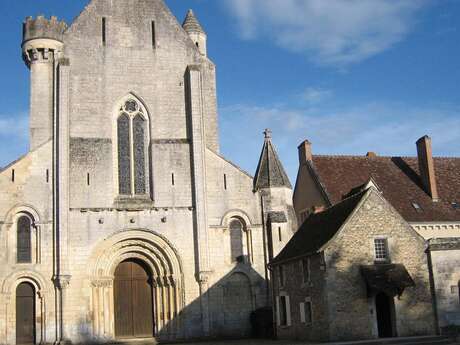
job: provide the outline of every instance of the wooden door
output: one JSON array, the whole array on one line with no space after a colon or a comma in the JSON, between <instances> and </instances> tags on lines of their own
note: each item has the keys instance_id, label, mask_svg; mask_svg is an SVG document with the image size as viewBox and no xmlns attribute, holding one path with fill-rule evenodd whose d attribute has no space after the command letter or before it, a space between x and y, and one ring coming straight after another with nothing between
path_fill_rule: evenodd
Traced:
<instances>
[{"instance_id":1,"label":"wooden door","mask_svg":"<svg viewBox=\"0 0 460 345\"><path fill-rule=\"evenodd\" d=\"M35 344L35 289L30 283L20 283L16 290L16 344L21 345L26 345Z\"/></svg>"},{"instance_id":2,"label":"wooden door","mask_svg":"<svg viewBox=\"0 0 460 345\"><path fill-rule=\"evenodd\" d=\"M115 335L119 338L144 338L153 337L154 333L153 312L153 304L151 280L151 276L148 271L141 262L134 260L128 260L120 264L117 268L115 274L114 290L115 310Z\"/></svg>"}]
</instances>

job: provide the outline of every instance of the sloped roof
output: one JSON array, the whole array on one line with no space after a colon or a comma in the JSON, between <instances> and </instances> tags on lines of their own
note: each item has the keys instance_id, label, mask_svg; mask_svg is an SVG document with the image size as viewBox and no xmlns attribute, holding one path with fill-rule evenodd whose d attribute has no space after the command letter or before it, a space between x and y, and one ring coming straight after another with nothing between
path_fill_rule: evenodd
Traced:
<instances>
[{"instance_id":1,"label":"sloped roof","mask_svg":"<svg viewBox=\"0 0 460 345\"><path fill-rule=\"evenodd\" d=\"M282 187L292 188L291 184L282 164L271 141L271 132L267 129L265 132L265 139L258 165L254 180L254 190L258 190L263 188Z\"/></svg>"},{"instance_id":2,"label":"sloped roof","mask_svg":"<svg viewBox=\"0 0 460 345\"><path fill-rule=\"evenodd\" d=\"M320 213L312 214L307 218L298 230L280 253L272 260L271 264L275 264L305 255L316 253L319 249L332 239L355 209L369 190L365 190L342 201Z\"/></svg>"},{"instance_id":3,"label":"sloped roof","mask_svg":"<svg viewBox=\"0 0 460 345\"><path fill-rule=\"evenodd\" d=\"M435 172L440 201L434 203L431 198L425 191L419 174L418 161L417 157L376 157L354 156L330 156L314 155L312 166L323 186L332 204L339 202L355 188L366 183L371 178L375 181L384 196L408 222L460 221L460 209L456 209L452 206L452 202L460 202L460 158L434 158ZM421 209L417 210L412 203L418 204Z\"/></svg>"},{"instance_id":4,"label":"sloped roof","mask_svg":"<svg viewBox=\"0 0 460 345\"><path fill-rule=\"evenodd\" d=\"M186 32L192 32L205 33L205 32L202 27L195 15L192 9L189 9L189 10L183 23L183 27Z\"/></svg>"}]
</instances>

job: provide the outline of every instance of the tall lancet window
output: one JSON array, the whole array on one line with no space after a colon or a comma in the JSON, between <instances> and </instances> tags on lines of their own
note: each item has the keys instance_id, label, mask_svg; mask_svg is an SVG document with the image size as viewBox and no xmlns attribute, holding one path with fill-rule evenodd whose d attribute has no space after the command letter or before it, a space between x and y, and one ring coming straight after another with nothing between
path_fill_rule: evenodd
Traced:
<instances>
[{"instance_id":1,"label":"tall lancet window","mask_svg":"<svg viewBox=\"0 0 460 345\"><path fill-rule=\"evenodd\" d=\"M31 219L27 216L23 215L18 218L17 223L17 263L32 263L32 241L31 237L32 233L31 229L32 225Z\"/></svg>"},{"instance_id":2,"label":"tall lancet window","mask_svg":"<svg viewBox=\"0 0 460 345\"><path fill-rule=\"evenodd\" d=\"M119 194L127 196L144 195L147 193L146 168L147 170L146 161L147 125L147 116L140 103L135 100L130 98L120 107L117 122L118 161L118 180Z\"/></svg>"}]
</instances>

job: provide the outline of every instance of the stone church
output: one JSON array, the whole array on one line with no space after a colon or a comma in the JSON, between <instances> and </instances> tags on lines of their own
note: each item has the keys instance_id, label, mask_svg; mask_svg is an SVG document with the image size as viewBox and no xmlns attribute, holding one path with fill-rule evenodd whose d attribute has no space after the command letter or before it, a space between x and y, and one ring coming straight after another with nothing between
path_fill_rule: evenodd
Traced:
<instances>
[{"instance_id":1,"label":"stone church","mask_svg":"<svg viewBox=\"0 0 460 345\"><path fill-rule=\"evenodd\" d=\"M181 26L162 0L92 0L71 24L41 16L25 19L22 47L24 62L30 70L30 151L0 171L0 343L10 344L107 342L115 340L146 338L169 340L224 336L241 337L250 334L250 312L270 304L269 273L265 266L291 238L296 227L296 219L292 204L292 188L271 141L271 134L267 130L256 176L252 177L220 154L216 93L215 66L207 55L207 36L191 10Z\"/></svg>"}]
</instances>

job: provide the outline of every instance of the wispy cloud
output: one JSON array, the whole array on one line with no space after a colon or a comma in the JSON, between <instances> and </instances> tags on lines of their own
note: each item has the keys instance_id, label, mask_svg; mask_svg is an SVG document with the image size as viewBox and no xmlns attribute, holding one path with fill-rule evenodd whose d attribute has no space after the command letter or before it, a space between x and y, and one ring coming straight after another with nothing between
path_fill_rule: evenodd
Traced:
<instances>
[{"instance_id":1,"label":"wispy cloud","mask_svg":"<svg viewBox=\"0 0 460 345\"><path fill-rule=\"evenodd\" d=\"M333 92L330 90L319 88L312 87L308 87L302 92L301 96L301 100L311 105L319 104L333 95Z\"/></svg>"},{"instance_id":2,"label":"wispy cloud","mask_svg":"<svg viewBox=\"0 0 460 345\"><path fill-rule=\"evenodd\" d=\"M245 39L252 39L261 38L273 40L277 45L290 51L307 53L311 60L322 65L333 65L342 67L351 64L359 62L388 49L405 38L413 29L418 11L427 4L428 0L290 0L225 0L225 4L236 18L241 35Z\"/></svg>"},{"instance_id":3,"label":"wispy cloud","mask_svg":"<svg viewBox=\"0 0 460 345\"><path fill-rule=\"evenodd\" d=\"M223 151L248 171L254 171L262 141L262 132L264 128L271 128L281 157L292 179L295 177L298 165L296 148L301 141L308 139L313 143L314 152L324 154L356 154L363 155L370 150L382 155L415 155L415 140L428 133L433 139L434 155L460 155L460 134L458 130L460 126L460 108L448 105L420 107L401 104L368 103L340 109L317 107L291 108L287 106L267 107L252 105L235 105L221 110L222 120L222 143ZM260 136L253 135L260 132ZM236 129L235 123L239 124Z\"/></svg>"}]
</instances>

